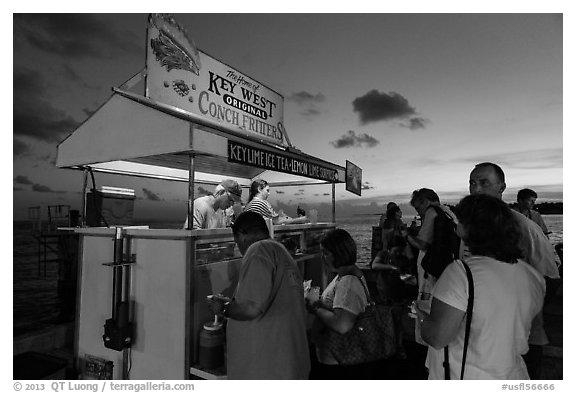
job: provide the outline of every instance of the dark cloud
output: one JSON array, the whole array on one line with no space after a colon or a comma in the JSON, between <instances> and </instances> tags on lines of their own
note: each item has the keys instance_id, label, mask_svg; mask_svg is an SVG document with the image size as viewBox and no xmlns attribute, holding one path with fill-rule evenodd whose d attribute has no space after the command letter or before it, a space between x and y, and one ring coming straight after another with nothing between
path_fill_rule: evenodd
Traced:
<instances>
[{"instance_id":1,"label":"dark cloud","mask_svg":"<svg viewBox=\"0 0 576 393\"><path fill-rule=\"evenodd\" d=\"M321 195L326 196L332 195L329 193L324 193Z\"/></svg>"},{"instance_id":2,"label":"dark cloud","mask_svg":"<svg viewBox=\"0 0 576 393\"><path fill-rule=\"evenodd\" d=\"M306 105L312 103L319 103L325 101L325 96L320 93L316 94L312 94L304 91L300 91L302 92L295 93L285 99L288 101L292 101L295 102L299 105Z\"/></svg>"},{"instance_id":3,"label":"dark cloud","mask_svg":"<svg viewBox=\"0 0 576 393\"><path fill-rule=\"evenodd\" d=\"M14 178L14 183L17 184L25 185L29 185L34 184L26 177L28 176L19 175Z\"/></svg>"},{"instance_id":4,"label":"dark cloud","mask_svg":"<svg viewBox=\"0 0 576 393\"><path fill-rule=\"evenodd\" d=\"M93 88L93 86L90 86L74 69L67 64L62 65L64 72L65 79L71 82L75 82L82 87L87 88Z\"/></svg>"},{"instance_id":5,"label":"dark cloud","mask_svg":"<svg viewBox=\"0 0 576 393\"><path fill-rule=\"evenodd\" d=\"M43 193L53 193L62 194L66 192L64 191L59 191L53 190L49 187L41 184L33 184L32 187L32 191Z\"/></svg>"},{"instance_id":6,"label":"dark cloud","mask_svg":"<svg viewBox=\"0 0 576 393\"><path fill-rule=\"evenodd\" d=\"M13 88L13 129L14 135L23 135L50 142L59 141L75 129L80 124L63 112L53 107L46 95L45 86L43 78L39 73L26 69L19 69L14 71Z\"/></svg>"},{"instance_id":7,"label":"dark cloud","mask_svg":"<svg viewBox=\"0 0 576 393\"><path fill-rule=\"evenodd\" d=\"M276 193L279 194L284 194L285 192L280 190L276 190Z\"/></svg>"},{"instance_id":8,"label":"dark cloud","mask_svg":"<svg viewBox=\"0 0 576 393\"><path fill-rule=\"evenodd\" d=\"M329 142L336 148L361 147L367 147L369 148L374 147L380 143L377 139L365 133L357 135L354 131L350 130L349 129L348 133L342 136L335 141Z\"/></svg>"},{"instance_id":9,"label":"dark cloud","mask_svg":"<svg viewBox=\"0 0 576 393\"><path fill-rule=\"evenodd\" d=\"M408 100L401 95L395 92L385 93L381 93L374 89L363 96L355 99L352 101L354 111L359 113L361 123L366 124L372 122L384 120L389 120L408 117L417 113L415 109L409 104Z\"/></svg>"},{"instance_id":10,"label":"dark cloud","mask_svg":"<svg viewBox=\"0 0 576 393\"><path fill-rule=\"evenodd\" d=\"M308 117L316 116L320 114L321 112L321 111L315 108L309 108L305 110L301 112L300 112L303 116Z\"/></svg>"},{"instance_id":11,"label":"dark cloud","mask_svg":"<svg viewBox=\"0 0 576 393\"><path fill-rule=\"evenodd\" d=\"M13 139L13 155L14 157L21 156L28 152L30 150L29 146L25 143L17 139Z\"/></svg>"},{"instance_id":12,"label":"dark cloud","mask_svg":"<svg viewBox=\"0 0 576 393\"><path fill-rule=\"evenodd\" d=\"M363 182L362 186L361 184L361 189L364 190L368 190L376 188L368 182Z\"/></svg>"},{"instance_id":13,"label":"dark cloud","mask_svg":"<svg viewBox=\"0 0 576 393\"><path fill-rule=\"evenodd\" d=\"M325 96L320 93L316 94L312 94L308 92L302 91L293 94L285 99L288 101L291 101L304 108L300 113L300 114L306 117L311 117L319 115L321 112L316 105L325 101Z\"/></svg>"},{"instance_id":14,"label":"dark cloud","mask_svg":"<svg viewBox=\"0 0 576 393\"><path fill-rule=\"evenodd\" d=\"M146 188L143 188L142 191L143 191L145 195L147 200L154 201L161 201L162 199L156 194L150 190Z\"/></svg>"},{"instance_id":15,"label":"dark cloud","mask_svg":"<svg viewBox=\"0 0 576 393\"><path fill-rule=\"evenodd\" d=\"M64 57L68 61L72 59L99 58L109 58L126 53L141 53L141 47L133 43L140 41L130 33L116 33L109 28L109 24L102 21L94 14L14 14L14 27L29 44L40 50Z\"/></svg>"},{"instance_id":16,"label":"dark cloud","mask_svg":"<svg viewBox=\"0 0 576 393\"><path fill-rule=\"evenodd\" d=\"M87 118L93 115L96 111L97 110L87 109L89 108L84 108L83 111L85 113Z\"/></svg>"},{"instance_id":17,"label":"dark cloud","mask_svg":"<svg viewBox=\"0 0 576 393\"><path fill-rule=\"evenodd\" d=\"M429 120L421 117L415 117L408 119L408 120L407 124L400 123L401 128L402 127L409 128L409 129L414 131L415 130L422 129L426 128L426 127L429 122Z\"/></svg>"}]
</instances>

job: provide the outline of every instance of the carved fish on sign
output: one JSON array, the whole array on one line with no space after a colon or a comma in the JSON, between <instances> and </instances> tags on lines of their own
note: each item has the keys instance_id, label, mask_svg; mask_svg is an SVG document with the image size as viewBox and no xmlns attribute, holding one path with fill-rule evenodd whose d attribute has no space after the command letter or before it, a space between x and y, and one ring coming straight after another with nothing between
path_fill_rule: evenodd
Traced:
<instances>
[{"instance_id":1,"label":"carved fish on sign","mask_svg":"<svg viewBox=\"0 0 576 393\"><path fill-rule=\"evenodd\" d=\"M201 67L200 60L200 55L195 45L188 35L184 28L177 23L173 16L169 14L150 14L148 20L149 26L153 26L157 28L159 32L158 38L154 38L150 40L150 44L157 61L160 61L162 66L166 67L168 72L174 69L180 69L188 71L198 75Z\"/></svg>"}]
</instances>

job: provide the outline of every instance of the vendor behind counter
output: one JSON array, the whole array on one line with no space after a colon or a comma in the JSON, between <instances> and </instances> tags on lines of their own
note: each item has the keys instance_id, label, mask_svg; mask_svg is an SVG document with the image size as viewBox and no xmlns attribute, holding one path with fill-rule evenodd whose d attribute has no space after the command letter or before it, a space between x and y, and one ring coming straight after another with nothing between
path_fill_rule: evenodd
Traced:
<instances>
[{"instance_id":1,"label":"vendor behind counter","mask_svg":"<svg viewBox=\"0 0 576 393\"><path fill-rule=\"evenodd\" d=\"M272 219L273 224L277 225L280 224L292 224L307 223L310 219L305 215L295 218L290 217L282 212L278 213L276 212L267 200L270 193L270 187L266 180L258 179L253 181L250 188L248 203L243 211L253 211L258 213L265 218Z\"/></svg>"},{"instance_id":2,"label":"vendor behind counter","mask_svg":"<svg viewBox=\"0 0 576 393\"><path fill-rule=\"evenodd\" d=\"M219 184L215 189L213 194L200 197L194 200L193 222L192 229L205 229L224 228L230 225L230 216L225 212L236 203L241 203L242 190L239 184L235 181L230 179L226 179ZM184 229L188 229L188 217L184 225Z\"/></svg>"}]
</instances>

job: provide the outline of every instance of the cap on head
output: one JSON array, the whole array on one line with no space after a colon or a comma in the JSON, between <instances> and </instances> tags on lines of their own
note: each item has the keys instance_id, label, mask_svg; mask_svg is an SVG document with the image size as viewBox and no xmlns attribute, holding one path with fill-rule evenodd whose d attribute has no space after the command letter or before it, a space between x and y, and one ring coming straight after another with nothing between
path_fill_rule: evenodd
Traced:
<instances>
[{"instance_id":1,"label":"cap on head","mask_svg":"<svg viewBox=\"0 0 576 393\"><path fill-rule=\"evenodd\" d=\"M220 186L229 193L232 198L235 202L241 202L242 190L239 184L235 181L230 179L226 179L220 183Z\"/></svg>"}]
</instances>

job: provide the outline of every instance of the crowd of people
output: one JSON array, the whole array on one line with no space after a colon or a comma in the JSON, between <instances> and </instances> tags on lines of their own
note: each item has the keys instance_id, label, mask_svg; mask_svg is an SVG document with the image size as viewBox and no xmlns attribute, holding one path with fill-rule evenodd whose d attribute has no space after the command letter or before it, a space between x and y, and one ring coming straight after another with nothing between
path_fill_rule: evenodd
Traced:
<instances>
[{"instance_id":1,"label":"crowd of people","mask_svg":"<svg viewBox=\"0 0 576 393\"><path fill-rule=\"evenodd\" d=\"M287 222L268 203L269 185L263 181L253 182L249 202L232 224L234 239L243 256L237 289L232 299L211 298L209 302L213 312L227 317L228 377L235 379L367 379L385 371L381 364L342 365L318 338L318 332L328 329L343 335L351 331L362 317L372 298L384 304L393 299L399 272L416 275L418 290L412 305L416 341L428 348L425 363L429 379L539 379L541 375L542 349L548 342L543 323L543 306L547 281L560 278L546 226L532 206L537 196L531 189L518 192L518 207L512 210L501 198L506 186L504 172L497 164L485 162L474 166L469 178L469 194L452 209L442 204L433 189L422 188L413 192L410 202L420 217L422 225L405 225L398 205L391 202L381 220L382 246L370 268L380 272L375 293L370 294L366 277L357 264L357 245L351 235L343 229L334 229L324 234L319 243L325 272L334 277L322 292L303 290L301 274L296 264L282 244L270 238L265 218L272 219L274 223ZM226 201L220 203L224 194L233 194L240 189L223 182L221 189L209 198L213 204L203 202L197 207L228 208ZM395 357L406 356L400 350Z\"/></svg>"}]
</instances>

